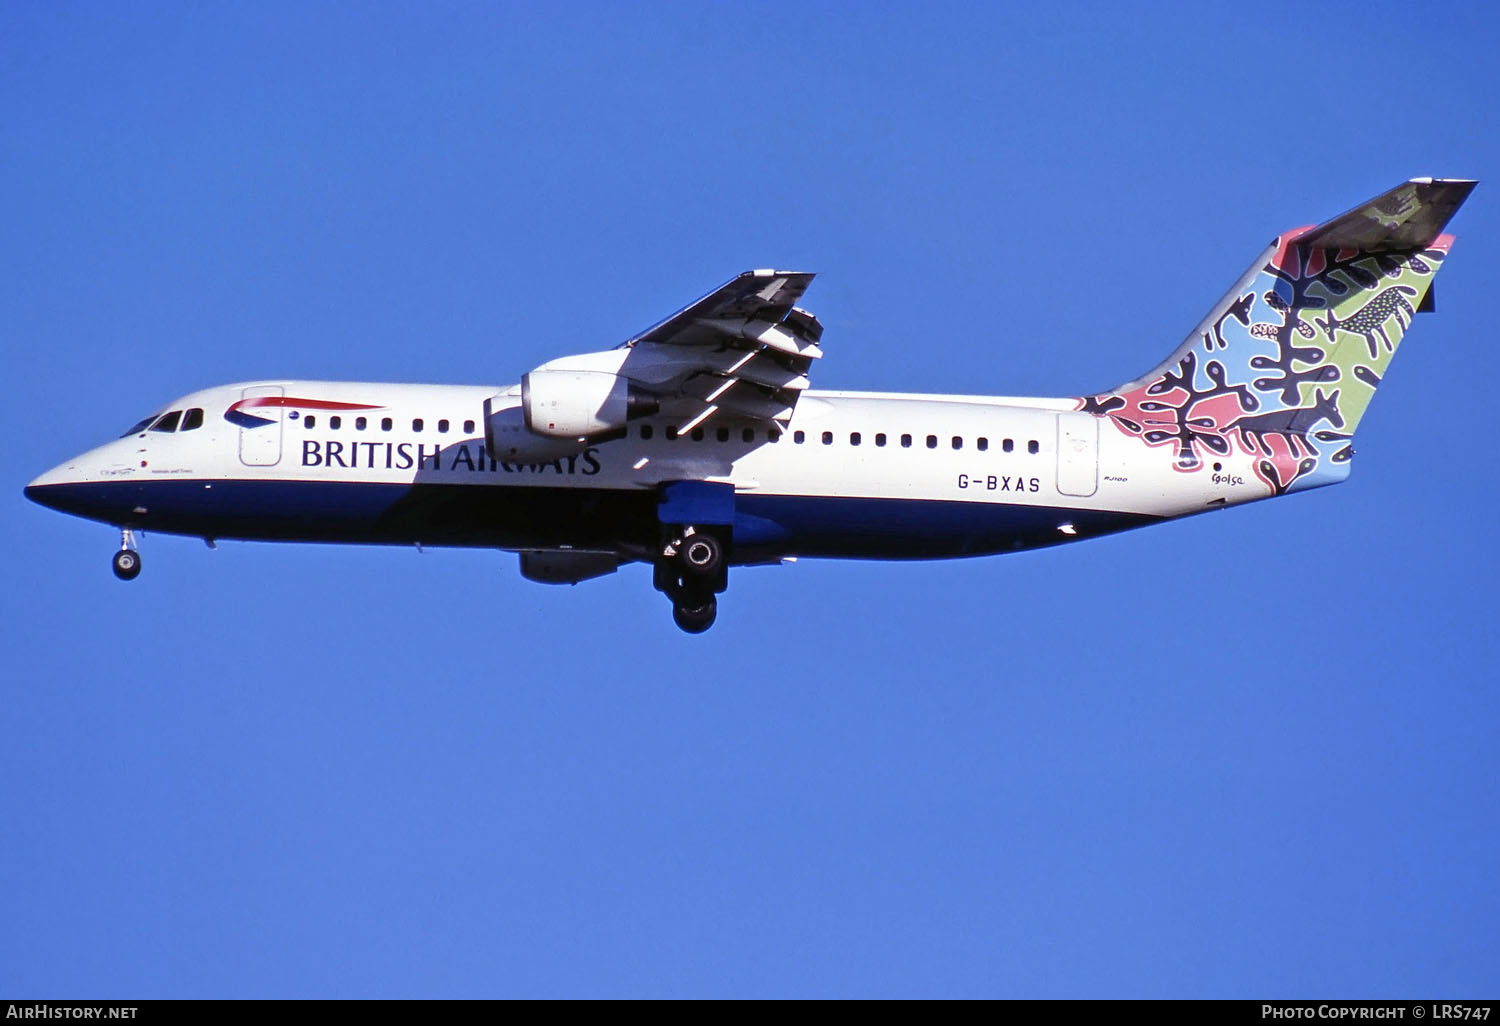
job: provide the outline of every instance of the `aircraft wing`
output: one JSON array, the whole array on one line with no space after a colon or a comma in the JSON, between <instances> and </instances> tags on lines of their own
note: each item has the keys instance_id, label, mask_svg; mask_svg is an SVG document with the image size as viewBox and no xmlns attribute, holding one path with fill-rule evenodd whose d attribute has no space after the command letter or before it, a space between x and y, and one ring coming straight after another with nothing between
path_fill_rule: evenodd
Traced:
<instances>
[{"instance_id":1,"label":"aircraft wing","mask_svg":"<svg viewBox=\"0 0 1500 1026\"><path fill-rule=\"evenodd\" d=\"M757 269L742 274L624 344L628 351L623 372L653 388L662 398L679 406L687 419L679 431L689 431L715 415L785 424L790 417L800 394L807 386L810 363L823 355L818 345L823 329L813 315L795 305L813 279L813 273Z\"/></svg>"}]
</instances>

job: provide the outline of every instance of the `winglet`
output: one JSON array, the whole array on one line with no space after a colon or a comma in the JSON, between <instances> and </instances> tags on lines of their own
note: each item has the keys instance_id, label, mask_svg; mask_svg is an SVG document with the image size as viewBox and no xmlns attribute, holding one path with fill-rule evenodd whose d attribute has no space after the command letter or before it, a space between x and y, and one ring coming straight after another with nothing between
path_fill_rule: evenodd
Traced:
<instances>
[{"instance_id":1,"label":"winglet","mask_svg":"<svg viewBox=\"0 0 1500 1026\"><path fill-rule=\"evenodd\" d=\"M1329 221L1315 227L1295 239L1296 245L1310 249L1357 249L1369 252L1424 249L1435 240L1477 183L1472 180L1415 178Z\"/></svg>"}]
</instances>

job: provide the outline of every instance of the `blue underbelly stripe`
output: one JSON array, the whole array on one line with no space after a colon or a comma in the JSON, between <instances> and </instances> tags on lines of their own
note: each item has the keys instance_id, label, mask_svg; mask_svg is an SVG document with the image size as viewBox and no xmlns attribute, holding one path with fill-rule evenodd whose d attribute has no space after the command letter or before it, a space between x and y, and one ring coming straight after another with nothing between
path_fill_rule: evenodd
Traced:
<instances>
[{"instance_id":1,"label":"blue underbelly stripe","mask_svg":"<svg viewBox=\"0 0 1500 1026\"><path fill-rule=\"evenodd\" d=\"M227 539L446 545L511 548L572 546L651 550L657 543L656 494L650 489L609 490L605 489L302 481L155 480L51 485L27 491L38 502L68 513L143 530ZM1004 503L746 493L736 497L733 537L736 562L784 555L919 558L987 554L1041 546L1125 529L1161 519L1143 514ZM1072 526L1072 535L1058 530L1063 523Z\"/></svg>"}]
</instances>

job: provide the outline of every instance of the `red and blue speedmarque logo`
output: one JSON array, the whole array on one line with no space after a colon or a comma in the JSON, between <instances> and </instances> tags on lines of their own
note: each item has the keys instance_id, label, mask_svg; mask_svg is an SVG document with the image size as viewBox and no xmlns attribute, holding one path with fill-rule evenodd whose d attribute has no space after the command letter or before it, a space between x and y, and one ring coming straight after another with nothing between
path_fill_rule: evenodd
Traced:
<instances>
[{"instance_id":1,"label":"red and blue speedmarque logo","mask_svg":"<svg viewBox=\"0 0 1500 1026\"><path fill-rule=\"evenodd\" d=\"M335 411L369 410L383 408L377 405L363 404L280 396L258 396L240 400L229 407L224 413L225 419L240 427L251 429L276 423L275 419L256 415L247 411L257 409L279 409Z\"/></svg>"}]
</instances>

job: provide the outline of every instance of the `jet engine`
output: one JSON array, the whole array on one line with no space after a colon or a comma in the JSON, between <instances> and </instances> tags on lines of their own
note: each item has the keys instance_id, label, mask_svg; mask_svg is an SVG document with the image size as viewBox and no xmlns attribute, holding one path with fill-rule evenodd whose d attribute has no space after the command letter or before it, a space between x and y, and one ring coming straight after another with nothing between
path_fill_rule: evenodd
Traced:
<instances>
[{"instance_id":1,"label":"jet engine","mask_svg":"<svg viewBox=\"0 0 1500 1026\"><path fill-rule=\"evenodd\" d=\"M628 420L655 412L659 405L648 396L642 395L626 377L602 371L544 368L525 374L522 379L522 407L527 428L537 434L555 438L584 439L593 438L625 427Z\"/></svg>"},{"instance_id":2,"label":"jet engine","mask_svg":"<svg viewBox=\"0 0 1500 1026\"><path fill-rule=\"evenodd\" d=\"M604 371L542 367L523 376L519 404L512 393L491 397L485 404L486 448L493 459L508 462L552 461L578 452L589 445L622 437L628 420L657 413L660 403L625 377Z\"/></svg>"}]
</instances>

